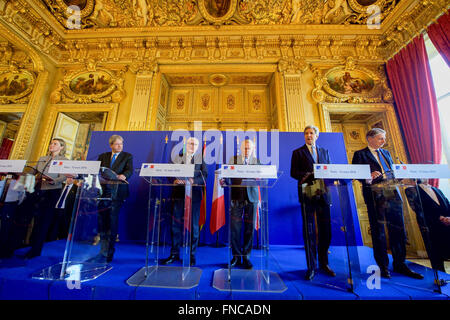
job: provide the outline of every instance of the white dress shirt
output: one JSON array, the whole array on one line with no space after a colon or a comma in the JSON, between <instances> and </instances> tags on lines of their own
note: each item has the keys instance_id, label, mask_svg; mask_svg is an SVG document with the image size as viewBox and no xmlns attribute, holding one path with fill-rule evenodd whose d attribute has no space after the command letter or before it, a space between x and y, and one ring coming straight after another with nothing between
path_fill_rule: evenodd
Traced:
<instances>
[{"instance_id":1,"label":"white dress shirt","mask_svg":"<svg viewBox=\"0 0 450 320\"><path fill-rule=\"evenodd\" d=\"M384 173L383 166L382 166L379 158L378 155L377 150L379 149L375 149L369 146L368 147L374 157L377 161L380 166L381 170L381 173ZM385 160L386 164L388 163L386 159Z\"/></svg>"}]
</instances>

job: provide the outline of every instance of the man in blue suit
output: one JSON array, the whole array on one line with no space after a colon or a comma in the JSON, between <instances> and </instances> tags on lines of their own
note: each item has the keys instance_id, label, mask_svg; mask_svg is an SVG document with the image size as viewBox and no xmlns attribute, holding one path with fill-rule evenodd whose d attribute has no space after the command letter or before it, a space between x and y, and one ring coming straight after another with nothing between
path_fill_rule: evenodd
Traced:
<instances>
[{"instance_id":1,"label":"man in blue suit","mask_svg":"<svg viewBox=\"0 0 450 320\"><path fill-rule=\"evenodd\" d=\"M328 196L323 188L319 188L313 196L307 194L305 191L318 183L314 178L313 173L313 165L316 163L327 164L331 163L328 150L316 145L316 141L319 135L319 129L315 126L309 125L304 129L305 145L293 151L291 162L291 168L290 175L298 181L298 193L299 201L302 205L303 227L303 232L308 270L305 276L306 280L312 280L315 275L317 256L320 270L331 276L335 276L335 272L328 266L328 251L331 241L331 230L330 209ZM318 243L316 243L316 237L315 216L317 217Z\"/></svg>"},{"instance_id":2,"label":"man in blue suit","mask_svg":"<svg viewBox=\"0 0 450 320\"><path fill-rule=\"evenodd\" d=\"M397 189L379 185L382 182L392 178L392 167L393 163L392 158L388 150L382 148L386 141L386 133L383 129L377 128L373 128L367 132L366 137L369 146L355 152L352 160L352 164L370 164L371 179L361 181L363 184L363 195L367 208L371 232L374 256L377 264L380 268L381 276L385 278L391 278L390 273L388 269L389 261L387 250L386 236L384 227L386 223L388 231L390 247L392 252L393 260L393 271L416 279L423 279L423 276L413 271L405 264L406 252L406 236L403 217L403 205L401 197Z\"/></svg>"}]
</instances>

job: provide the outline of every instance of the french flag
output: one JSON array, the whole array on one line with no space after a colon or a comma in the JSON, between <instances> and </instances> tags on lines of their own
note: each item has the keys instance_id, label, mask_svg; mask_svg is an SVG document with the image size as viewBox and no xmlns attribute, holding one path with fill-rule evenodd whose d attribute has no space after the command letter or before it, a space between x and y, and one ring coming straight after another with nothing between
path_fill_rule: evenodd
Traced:
<instances>
[{"instance_id":1,"label":"french flag","mask_svg":"<svg viewBox=\"0 0 450 320\"><path fill-rule=\"evenodd\" d=\"M219 229L225 225L225 211L224 192L224 188L220 185L219 170L216 170L215 177L213 195L211 212L210 221L210 231L212 235L219 230Z\"/></svg>"}]
</instances>

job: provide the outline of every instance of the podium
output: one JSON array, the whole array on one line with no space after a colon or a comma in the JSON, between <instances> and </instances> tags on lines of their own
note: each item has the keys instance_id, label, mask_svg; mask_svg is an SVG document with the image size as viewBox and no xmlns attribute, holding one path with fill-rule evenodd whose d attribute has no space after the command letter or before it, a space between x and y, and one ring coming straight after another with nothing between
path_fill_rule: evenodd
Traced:
<instances>
[{"instance_id":1,"label":"podium","mask_svg":"<svg viewBox=\"0 0 450 320\"><path fill-rule=\"evenodd\" d=\"M352 183L350 179L330 179L316 178L311 178L301 185L301 196L300 200L302 213L302 225L307 269L316 271L311 282L320 286L352 292L354 291L354 279L359 279L359 263L355 227L355 220L352 213L351 202ZM335 272L335 276L329 274L321 269L321 265L328 265Z\"/></svg>"},{"instance_id":2,"label":"podium","mask_svg":"<svg viewBox=\"0 0 450 320\"><path fill-rule=\"evenodd\" d=\"M406 287L434 292L441 292L441 287L444 283L440 281L438 271L433 269L428 261L427 266L413 262L424 262L431 258L430 253L434 252L432 237L431 226L422 206L422 196L417 181L413 179L395 179L391 172L377 179L370 185L366 183L363 187L363 193L367 207L370 221L374 252L374 256L378 263L392 262L391 273L391 279L382 279L384 281ZM414 279L399 272L398 264L403 260L408 268L423 275L423 279ZM387 261L388 256L384 254L388 249L392 257ZM416 250L412 251L413 245Z\"/></svg>"},{"instance_id":3,"label":"podium","mask_svg":"<svg viewBox=\"0 0 450 320\"><path fill-rule=\"evenodd\" d=\"M139 175L149 184L148 198L146 247L145 266L140 269L127 280L127 284L131 286L189 289L198 285L202 272L200 268L191 266L191 253L193 225L192 210L202 199L192 199L197 195L194 189L206 186L201 170L195 170L195 164L143 164ZM160 260L166 258L174 251L174 246L179 247L179 254L180 260L178 265L172 266L162 265ZM176 233L180 236L173 243L174 237L171 237L170 250L165 231L167 227L171 228L172 234Z\"/></svg>"},{"instance_id":4,"label":"podium","mask_svg":"<svg viewBox=\"0 0 450 320\"><path fill-rule=\"evenodd\" d=\"M24 204L34 205L35 203L32 198L35 198L35 193L36 175L43 176L35 167L37 167L38 162L32 162L24 160L0 160L0 221L1 225L0 234L0 256L3 258L11 258L14 252L21 244L22 240L25 239L28 227L32 219L32 208L23 212L18 212L18 206Z\"/></svg>"},{"instance_id":5,"label":"podium","mask_svg":"<svg viewBox=\"0 0 450 320\"><path fill-rule=\"evenodd\" d=\"M213 287L221 291L271 292L280 293L284 292L287 288L283 281L277 273L270 270L269 263L269 213L268 192L276 183L282 172L277 172L275 166L259 165L224 165L218 172L222 182L222 186L225 190L226 198L229 204L228 242L227 250L228 254L228 267L214 271ZM240 242L241 238L240 231L246 227L243 237L245 242L249 237L253 238L253 233L250 229L259 229L260 235L260 249L243 248L242 245L239 249L233 248L233 243ZM241 204L232 199L234 194L248 192L253 194L252 198L257 197L258 201L251 204L249 208L242 208ZM247 258L253 264L252 268L242 268L241 261ZM231 267L231 261L234 257L239 260L235 267ZM243 222L241 214L236 214L241 210L245 210ZM245 251L251 250L249 254Z\"/></svg>"},{"instance_id":6,"label":"podium","mask_svg":"<svg viewBox=\"0 0 450 320\"><path fill-rule=\"evenodd\" d=\"M62 280L75 282L82 282L95 279L113 268L106 260L104 253L105 249L103 245L94 245L94 239L99 232L99 215L111 209L118 186L127 182L118 179L116 174L110 169L105 167L97 168L96 173L80 174L74 171L73 175L77 176L78 184L77 192L70 225L68 238L67 238L62 262L45 268L32 274L32 279L47 280ZM90 162L92 161L72 161L73 163Z\"/></svg>"}]
</instances>

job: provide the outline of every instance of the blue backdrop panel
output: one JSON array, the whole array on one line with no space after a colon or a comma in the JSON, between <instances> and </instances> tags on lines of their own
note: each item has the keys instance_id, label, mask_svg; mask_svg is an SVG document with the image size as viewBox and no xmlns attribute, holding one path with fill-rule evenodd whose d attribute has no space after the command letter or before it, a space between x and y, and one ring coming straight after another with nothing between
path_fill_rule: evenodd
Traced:
<instances>
[{"instance_id":1,"label":"blue backdrop panel","mask_svg":"<svg viewBox=\"0 0 450 320\"><path fill-rule=\"evenodd\" d=\"M301 211L298 201L297 188L297 181L290 177L290 164L292 151L300 147L305 143L303 132L279 132L279 169L283 174L273 188L269 190L269 240L271 244L289 245L296 244L303 244L302 232ZM96 160L99 154L110 151L108 140L112 134L120 134L124 139L124 150L133 154L133 162L135 169L140 168L142 163L163 163L170 159L170 150L181 141L170 141L172 131L124 131L106 132L93 132L87 158L89 160ZM146 234L146 226L148 190L148 184L135 173L130 179L130 196L123 207L120 218L120 225L119 232L121 241L131 240L136 241L144 241ZM333 163L347 164L347 158L342 133L321 133L316 144L328 149ZM200 241L206 244L216 243L217 235L211 235L209 228L209 222L216 164L210 164L208 168L207 189L207 216L206 223L201 232ZM346 214L354 220L354 233L349 237L350 245L362 245L362 241L351 184L347 187L350 211ZM345 241L338 222L333 227L333 234L332 245L345 245ZM338 194L333 194L332 217L341 217ZM219 230L218 239L220 243L227 243L227 225ZM221 160L225 163L233 154L226 154L226 148L224 147ZM271 134L269 131L267 137L269 155L271 155ZM224 146L226 145L226 133L222 132ZM165 136L169 136L169 141L165 149ZM215 141L213 137L212 141L207 141L207 146ZM261 135L256 132L256 142ZM165 214L171 214L168 208ZM235 140L235 151L238 145ZM200 146L198 152L202 152Z\"/></svg>"}]
</instances>

